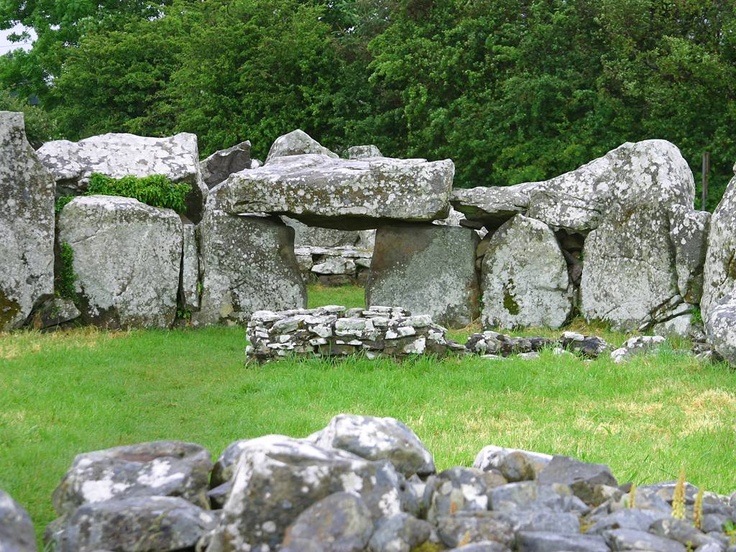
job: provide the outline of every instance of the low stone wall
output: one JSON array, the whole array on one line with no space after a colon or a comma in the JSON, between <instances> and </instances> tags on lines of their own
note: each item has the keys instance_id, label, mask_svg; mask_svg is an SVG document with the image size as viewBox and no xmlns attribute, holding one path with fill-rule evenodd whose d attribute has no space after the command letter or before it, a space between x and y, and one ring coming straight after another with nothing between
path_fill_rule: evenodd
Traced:
<instances>
[{"instance_id":1,"label":"low stone wall","mask_svg":"<svg viewBox=\"0 0 736 552\"><path fill-rule=\"evenodd\" d=\"M412 430L396 419L339 414L323 429L303 439L274 435L232 442L212 465L210 452L195 444L166 441L127 446L78 455L53 494L53 504L60 517L49 525L45 535L46 547L61 552L90 552L98 550L197 550L207 552L310 552L323 551L386 552L427 550L435 552L594 551L634 550L724 552L732 549L729 530L736 516L736 492L729 497L701 491L683 481L635 487L620 483L606 465L581 462L571 458L490 446L478 452L473 467L453 467L437 474L432 455ZM0 546L17 552L36 551L30 519L22 508L0 491Z\"/></svg>"}]
</instances>

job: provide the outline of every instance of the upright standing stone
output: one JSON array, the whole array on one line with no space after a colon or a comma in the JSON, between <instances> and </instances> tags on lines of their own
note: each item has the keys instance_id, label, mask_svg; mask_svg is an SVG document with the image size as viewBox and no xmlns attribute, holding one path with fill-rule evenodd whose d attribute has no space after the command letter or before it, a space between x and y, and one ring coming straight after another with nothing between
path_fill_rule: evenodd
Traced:
<instances>
[{"instance_id":1,"label":"upright standing stone","mask_svg":"<svg viewBox=\"0 0 736 552\"><path fill-rule=\"evenodd\" d=\"M584 247L584 263L581 284L582 312L587 320L601 320L611 323L614 328L623 331L633 330L666 318L665 314L682 302L678 289L674 247L671 243L668 213L655 207L642 206L636 209L621 210L608 216L597 229L589 234Z\"/></svg>"},{"instance_id":2,"label":"upright standing stone","mask_svg":"<svg viewBox=\"0 0 736 552\"><path fill-rule=\"evenodd\" d=\"M59 218L59 241L70 245L73 251L73 267L77 278L76 287L81 299L83 320L88 323L111 328L150 327L171 327L176 314L182 255L182 221L173 210L151 207L131 198L112 196L81 196L65 206Z\"/></svg>"},{"instance_id":3,"label":"upright standing stone","mask_svg":"<svg viewBox=\"0 0 736 552\"><path fill-rule=\"evenodd\" d=\"M483 261L482 284L483 295L482 300L483 305L482 322L484 327L544 326L552 328L559 328L569 317L572 307L568 292L569 282L567 266L553 232L545 223L518 214L502 226L492 236Z\"/></svg>"},{"instance_id":4,"label":"upright standing stone","mask_svg":"<svg viewBox=\"0 0 736 552\"><path fill-rule=\"evenodd\" d=\"M366 287L366 300L368 305L399 306L408 310L413 314L428 314L438 324L457 328L467 326L478 314L479 285L475 267L475 250L479 241L477 235L472 229L433 225L405 225L382 226L377 232L370 277Z\"/></svg>"},{"instance_id":5,"label":"upright standing stone","mask_svg":"<svg viewBox=\"0 0 736 552\"><path fill-rule=\"evenodd\" d=\"M293 247L294 231L276 218L265 216L241 216L231 215L208 205L204 218L197 230L200 249L200 268L202 280L201 310L192 314L193 323L199 325L244 322L257 310L283 310L306 307L306 288L300 274Z\"/></svg>"},{"instance_id":6,"label":"upright standing stone","mask_svg":"<svg viewBox=\"0 0 736 552\"><path fill-rule=\"evenodd\" d=\"M26 138L23 113L0 112L0 204L4 207L0 211L0 303L0 331L17 328L22 325L35 305L53 293L54 235L54 179L42 165Z\"/></svg>"}]
</instances>

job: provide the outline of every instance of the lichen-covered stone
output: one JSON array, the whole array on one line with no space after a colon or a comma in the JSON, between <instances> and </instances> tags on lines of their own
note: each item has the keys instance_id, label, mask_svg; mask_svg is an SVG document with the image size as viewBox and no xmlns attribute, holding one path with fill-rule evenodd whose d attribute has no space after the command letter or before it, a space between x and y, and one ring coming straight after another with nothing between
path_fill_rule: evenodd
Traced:
<instances>
[{"instance_id":1,"label":"lichen-covered stone","mask_svg":"<svg viewBox=\"0 0 736 552\"><path fill-rule=\"evenodd\" d=\"M454 172L454 165L451 160L429 162L418 159L375 158L351 160L342 160L319 154L303 154L274 158L259 168L234 174L210 192L215 195L218 207L231 214L259 212L275 213L295 218L309 225L348 230L375 228L382 224L405 221L416 222L445 218L449 210L449 198Z\"/></svg>"},{"instance_id":2,"label":"lichen-covered stone","mask_svg":"<svg viewBox=\"0 0 736 552\"><path fill-rule=\"evenodd\" d=\"M183 238L182 249L182 257L181 274L179 295L181 307L187 310L194 310L199 309L200 305L199 256L196 235L196 226L186 220L182 220L182 234Z\"/></svg>"},{"instance_id":3,"label":"lichen-covered stone","mask_svg":"<svg viewBox=\"0 0 736 552\"><path fill-rule=\"evenodd\" d=\"M474 231L466 228L430 225L394 225L381 227L377 232L369 279L366 285L366 301L368 305L400 305L415 314L427 314L437 323L452 328L466 327L478 316L480 291L475 265L475 252L479 239Z\"/></svg>"},{"instance_id":4,"label":"lichen-covered stone","mask_svg":"<svg viewBox=\"0 0 736 552\"><path fill-rule=\"evenodd\" d=\"M216 527L218 516L181 498L165 496L152 496L143 498L138 497L83 504L70 515L52 542L58 552L93 552L103 550L113 550L121 552L191 550L205 534Z\"/></svg>"},{"instance_id":5,"label":"lichen-covered stone","mask_svg":"<svg viewBox=\"0 0 736 552\"><path fill-rule=\"evenodd\" d=\"M282 157L306 154L313 154L324 155L331 158L338 158L339 156L325 147L302 130L298 129L277 138L272 145L267 156L265 163L268 164L278 158Z\"/></svg>"},{"instance_id":6,"label":"lichen-covered stone","mask_svg":"<svg viewBox=\"0 0 736 552\"><path fill-rule=\"evenodd\" d=\"M542 222L518 214L496 231L492 236L484 258L481 284L483 309L482 322L484 327L545 326L558 329L568 319L572 306L568 291L569 283L567 266L552 230Z\"/></svg>"},{"instance_id":7,"label":"lichen-covered stone","mask_svg":"<svg viewBox=\"0 0 736 552\"><path fill-rule=\"evenodd\" d=\"M82 504L102 502L113 499L158 496L171 496L180 497L203 508L208 508L206 493L210 471L212 467L211 456L208 450L198 445L174 441L159 441L95 451L77 455L53 495L52 502L57 513L62 516L70 515Z\"/></svg>"},{"instance_id":8,"label":"lichen-covered stone","mask_svg":"<svg viewBox=\"0 0 736 552\"><path fill-rule=\"evenodd\" d=\"M704 211L695 211L683 205L673 205L669 211L670 231L671 241L675 250L675 257L678 291L685 301L691 304L698 304L701 298L703 283L703 276L711 214Z\"/></svg>"},{"instance_id":9,"label":"lichen-covered stone","mask_svg":"<svg viewBox=\"0 0 736 552\"><path fill-rule=\"evenodd\" d=\"M587 320L601 320L609 323L616 329L622 331L636 330L643 326L651 325L666 318L682 300L678 291L675 252L670 239L669 217L667 213L656 207L616 211L608 216L597 229L588 235L584 249L584 264L581 283L582 313Z\"/></svg>"},{"instance_id":10,"label":"lichen-covered stone","mask_svg":"<svg viewBox=\"0 0 736 552\"><path fill-rule=\"evenodd\" d=\"M369 461L342 450L321 448L303 441L281 436L268 436L252 440L242 451L235 473L231 492L223 508L222 518L207 548L208 552L233 552L243 550L247 544L253 550L272 550L282 542L287 527L294 522L301 513L314 503L336 492L348 492L358 494L366 504L373 520L401 512L400 495L400 477L388 461Z\"/></svg>"},{"instance_id":11,"label":"lichen-covered stone","mask_svg":"<svg viewBox=\"0 0 736 552\"><path fill-rule=\"evenodd\" d=\"M200 250L200 266L202 286L200 310L192 313L192 322L197 325L244 322L253 312L263 309L283 310L306 307L306 288L300 274L293 247L293 231L276 218L257 216L236 216L208 206L203 221L198 225L197 232Z\"/></svg>"},{"instance_id":12,"label":"lichen-covered stone","mask_svg":"<svg viewBox=\"0 0 736 552\"><path fill-rule=\"evenodd\" d=\"M360 146L353 146L348 149L348 159L358 159L376 157L383 157L383 156L378 147L374 145L364 145Z\"/></svg>"},{"instance_id":13,"label":"lichen-covered stone","mask_svg":"<svg viewBox=\"0 0 736 552\"><path fill-rule=\"evenodd\" d=\"M493 231L518 214L525 214L528 208L531 192L540 184L536 183L526 183L518 185L499 187L479 187L468 189L461 189L453 190L450 201L453 207L464 215L468 221L478 222Z\"/></svg>"},{"instance_id":14,"label":"lichen-covered stone","mask_svg":"<svg viewBox=\"0 0 736 552\"><path fill-rule=\"evenodd\" d=\"M21 327L36 304L53 294L54 262L54 179L43 166L26 138L23 113L0 111L0 211L0 306L0 332Z\"/></svg>"},{"instance_id":15,"label":"lichen-covered stone","mask_svg":"<svg viewBox=\"0 0 736 552\"><path fill-rule=\"evenodd\" d=\"M181 133L165 138L143 137L126 133L110 133L84 139L77 142L62 140L45 143L37 152L41 161L53 175L57 183L57 195L79 195L86 191L91 174L100 173L113 178L120 178L130 175L141 177L163 174L175 183L183 182L190 184L191 190L186 199L186 215L194 222L200 221L208 190L202 179L199 162L197 136L190 133Z\"/></svg>"},{"instance_id":16,"label":"lichen-covered stone","mask_svg":"<svg viewBox=\"0 0 736 552\"><path fill-rule=\"evenodd\" d=\"M546 181L532 189L527 215L542 221L555 229L586 233L597 228L603 218L615 211L629 211L647 206L666 210L671 206L680 204L692 210L695 191L694 179L691 170L676 146L664 140L648 140L634 143L626 143L577 169Z\"/></svg>"},{"instance_id":17,"label":"lichen-covered stone","mask_svg":"<svg viewBox=\"0 0 736 552\"><path fill-rule=\"evenodd\" d=\"M73 252L73 268L77 279L75 285L81 299L83 321L103 327L116 328L145 327L171 327L176 314L182 254L182 224L179 216L172 210L151 207L131 198L107 196L85 196L76 198L65 206L59 218L59 242L69 244Z\"/></svg>"},{"instance_id":18,"label":"lichen-covered stone","mask_svg":"<svg viewBox=\"0 0 736 552\"><path fill-rule=\"evenodd\" d=\"M436 472L432 455L422 443L414 432L401 422L393 418L340 414L332 419L326 428L310 436L310 440L320 447L341 449L370 460L389 460L400 473L407 477L415 474L427 476Z\"/></svg>"}]
</instances>

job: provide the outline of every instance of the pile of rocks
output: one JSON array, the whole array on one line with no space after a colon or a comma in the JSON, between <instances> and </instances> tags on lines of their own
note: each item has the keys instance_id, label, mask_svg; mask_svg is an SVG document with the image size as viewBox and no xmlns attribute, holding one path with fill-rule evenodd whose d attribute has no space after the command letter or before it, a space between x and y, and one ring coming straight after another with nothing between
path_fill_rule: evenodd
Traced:
<instances>
[{"instance_id":1,"label":"pile of rocks","mask_svg":"<svg viewBox=\"0 0 736 552\"><path fill-rule=\"evenodd\" d=\"M262 361L294 354L299 355L340 356L362 353L371 358L381 355L396 357L427 353L442 356L450 352L464 350L463 346L445 338L446 329L433 323L431 317L424 315L413 316L403 308L375 306L365 310L360 308L348 309L342 306L328 306L315 309L297 309L278 312L270 311L258 311L253 314L247 326L247 338L250 343L246 350L246 356Z\"/></svg>"},{"instance_id":2,"label":"pile of rocks","mask_svg":"<svg viewBox=\"0 0 736 552\"><path fill-rule=\"evenodd\" d=\"M45 537L47 547L63 552L89 552L97 550L196 550L208 552L325 551L407 552L417 550L472 552L649 550L714 552L733 550L728 532L736 517L736 493L728 497L706 492L696 501L698 490L689 484L621 485L606 465L581 462L571 458L489 446L479 452L472 467L454 467L437 474L433 457L413 431L398 420L342 414L332 419L327 427L303 440L275 434L231 443L213 466L206 448L179 442L154 442L78 455L53 495L53 504L60 517L48 526ZM21 507L0 492L0 545L18 552L36 551L29 519ZM685 496L675 499L676 486Z\"/></svg>"}]
</instances>

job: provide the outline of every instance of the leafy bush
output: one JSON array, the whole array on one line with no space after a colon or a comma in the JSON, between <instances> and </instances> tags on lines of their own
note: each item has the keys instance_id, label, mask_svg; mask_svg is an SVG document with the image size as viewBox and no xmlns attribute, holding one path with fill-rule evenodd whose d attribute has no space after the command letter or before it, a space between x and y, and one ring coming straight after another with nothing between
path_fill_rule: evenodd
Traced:
<instances>
[{"instance_id":1,"label":"leafy bush","mask_svg":"<svg viewBox=\"0 0 736 552\"><path fill-rule=\"evenodd\" d=\"M174 183L164 175L153 175L145 177L126 176L120 179L116 179L97 173L92 173L86 195L108 195L134 198L142 202L155 207L170 208L180 213L184 212L186 208L185 198L191 189L191 185L187 183Z\"/></svg>"},{"instance_id":2,"label":"leafy bush","mask_svg":"<svg viewBox=\"0 0 736 552\"><path fill-rule=\"evenodd\" d=\"M68 203L69 203L77 196L61 196L56 200L55 205L55 213L58 215Z\"/></svg>"}]
</instances>

